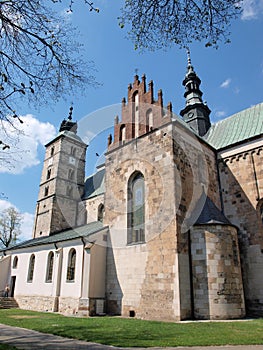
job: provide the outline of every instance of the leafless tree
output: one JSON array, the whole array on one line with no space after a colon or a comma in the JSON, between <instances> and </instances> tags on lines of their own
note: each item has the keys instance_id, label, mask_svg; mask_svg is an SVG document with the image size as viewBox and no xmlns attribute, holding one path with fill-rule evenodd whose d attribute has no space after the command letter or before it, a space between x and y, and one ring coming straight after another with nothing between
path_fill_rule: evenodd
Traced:
<instances>
[{"instance_id":1,"label":"leafless tree","mask_svg":"<svg viewBox=\"0 0 263 350\"><path fill-rule=\"evenodd\" d=\"M77 35L76 29L72 28L71 22L61 15L55 12L54 3L61 1L53 0L0 0L0 38L1 42L0 51L0 120L4 128L4 121L10 123L17 129L22 122L18 109L20 99L38 104L43 103L49 103L67 95L85 84L94 85L93 66L91 62L84 62L81 56L81 46L76 40ZM91 11L98 11L90 2L83 0L89 7ZM65 0L65 5L67 5L70 12L73 1ZM0 141L1 149L7 149L9 145Z\"/></svg>"},{"instance_id":2,"label":"leafless tree","mask_svg":"<svg viewBox=\"0 0 263 350\"><path fill-rule=\"evenodd\" d=\"M17 242L17 239L20 234L20 230L21 216L15 208L11 207L4 210L0 213L0 241L4 247L8 247L12 244Z\"/></svg>"},{"instance_id":3,"label":"leafless tree","mask_svg":"<svg viewBox=\"0 0 263 350\"><path fill-rule=\"evenodd\" d=\"M229 27L232 20L240 14L242 0L158 0L126 0L122 10L122 14L119 21L121 27L125 26L129 27L129 36L135 44L136 48L153 50L170 46L173 44L177 44L182 47L187 47L192 41L204 41L206 46L212 46L217 47L220 41L229 42Z\"/></svg>"}]
</instances>

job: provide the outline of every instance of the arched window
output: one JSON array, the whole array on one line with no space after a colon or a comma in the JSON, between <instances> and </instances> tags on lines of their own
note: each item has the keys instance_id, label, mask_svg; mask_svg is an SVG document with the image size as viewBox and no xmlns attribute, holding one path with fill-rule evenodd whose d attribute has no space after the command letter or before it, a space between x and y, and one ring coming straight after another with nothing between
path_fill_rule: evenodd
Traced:
<instances>
[{"instance_id":1,"label":"arched window","mask_svg":"<svg viewBox=\"0 0 263 350\"><path fill-rule=\"evenodd\" d=\"M74 178L75 173L73 169L69 169L68 172L68 178L69 180L73 180Z\"/></svg>"},{"instance_id":2,"label":"arched window","mask_svg":"<svg viewBox=\"0 0 263 350\"><path fill-rule=\"evenodd\" d=\"M44 196L48 196L49 190L49 186L46 186L44 190Z\"/></svg>"},{"instance_id":3,"label":"arched window","mask_svg":"<svg viewBox=\"0 0 263 350\"><path fill-rule=\"evenodd\" d=\"M123 141L121 142L125 141L126 137L126 129L124 123L122 126L121 124L120 131L120 140L118 141Z\"/></svg>"},{"instance_id":4,"label":"arched window","mask_svg":"<svg viewBox=\"0 0 263 350\"><path fill-rule=\"evenodd\" d=\"M76 148L72 146L71 147L71 151L70 152L71 156L75 157L76 153Z\"/></svg>"},{"instance_id":5,"label":"arched window","mask_svg":"<svg viewBox=\"0 0 263 350\"><path fill-rule=\"evenodd\" d=\"M76 251L73 247L69 252L68 258L67 275L67 282L74 282L75 278L75 274L76 258Z\"/></svg>"},{"instance_id":6,"label":"arched window","mask_svg":"<svg viewBox=\"0 0 263 350\"><path fill-rule=\"evenodd\" d=\"M16 255L13 260L13 266L12 266L14 269L17 268L18 262L18 258Z\"/></svg>"},{"instance_id":7,"label":"arched window","mask_svg":"<svg viewBox=\"0 0 263 350\"><path fill-rule=\"evenodd\" d=\"M35 256L33 253L30 258L28 272L27 282L32 282L33 280L34 269L35 263Z\"/></svg>"},{"instance_id":8,"label":"arched window","mask_svg":"<svg viewBox=\"0 0 263 350\"><path fill-rule=\"evenodd\" d=\"M133 102L132 122L132 137L135 138L133 137L137 138L139 135L139 96L138 91L136 91L133 96L132 102Z\"/></svg>"},{"instance_id":9,"label":"arched window","mask_svg":"<svg viewBox=\"0 0 263 350\"><path fill-rule=\"evenodd\" d=\"M150 132L148 131L152 130L153 126L153 114L152 109L148 109L146 113L146 132Z\"/></svg>"},{"instance_id":10,"label":"arched window","mask_svg":"<svg viewBox=\"0 0 263 350\"><path fill-rule=\"evenodd\" d=\"M48 169L47 174L46 180L47 178L47 180L50 179L51 175L51 169Z\"/></svg>"},{"instance_id":11,"label":"arched window","mask_svg":"<svg viewBox=\"0 0 263 350\"><path fill-rule=\"evenodd\" d=\"M54 254L53 252L49 252L47 261L46 278L46 282L48 283L52 282L53 271L54 261Z\"/></svg>"},{"instance_id":12,"label":"arched window","mask_svg":"<svg viewBox=\"0 0 263 350\"><path fill-rule=\"evenodd\" d=\"M128 235L127 240L128 244L140 242L145 242L145 189L144 178L142 174L136 171L130 178L128 184L128 215L127 219L128 227Z\"/></svg>"},{"instance_id":13,"label":"arched window","mask_svg":"<svg viewBox=\"0 0 263 350\"><path fill-rule=\"evenodd\" d=\"M103 222L104 214L104 205L102 204L100 204L98 208L98 213L97 220L101 222Z\"/></svg>"},{"instance_id":14,"label":"arched window","mask_svg":"<svg viewBox=\"0 0 263 350\"><path fill-rule=\"evenodd\" d=\"M53 156L54 154L54 147L52 147L51 150L50 155Z\"/></svg>"}]
</instances>

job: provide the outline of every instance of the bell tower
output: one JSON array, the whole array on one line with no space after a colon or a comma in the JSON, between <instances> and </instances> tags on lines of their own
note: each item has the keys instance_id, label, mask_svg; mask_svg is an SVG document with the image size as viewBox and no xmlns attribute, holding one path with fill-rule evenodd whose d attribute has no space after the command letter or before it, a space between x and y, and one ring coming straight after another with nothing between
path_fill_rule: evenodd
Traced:
<instances>
[{"instance_id":1,"label":"bell tower","mask_svg":"<svg viewBox=\"0 0 263 350\"><path fill-rule=\"evenodd\" d=\"M194 130L201 136L205 135L209 129L211 125L209 116L211 112L207 105L203 102L202 97L203 93L200 89L201 80L197 75L192 65L190 56L190 52L188 49L187 53L188 59L187 71L183 84L185 87L185 91L184 96L186 100L186 105L184 109L180 111L180 115L182 116L184 121Z\"/></svg>"},{"instance_id":2,"label":"bell tower","mask_svg":"<svg viewBox=\"0 0 263 350\"><path fill-rule=\"evenodd\" d=\"M39 194L36 208L35 221L33 233L34 238L42 236L46 236L68 228L76 227L78 202L80 201L84 188L86 145L77 134L77 122L72 122L72 112L73 108L71 106L68 118L63 120L60 126L58 135L46 145L46 150L39 190Z\"/></svg>"}]
</instances>

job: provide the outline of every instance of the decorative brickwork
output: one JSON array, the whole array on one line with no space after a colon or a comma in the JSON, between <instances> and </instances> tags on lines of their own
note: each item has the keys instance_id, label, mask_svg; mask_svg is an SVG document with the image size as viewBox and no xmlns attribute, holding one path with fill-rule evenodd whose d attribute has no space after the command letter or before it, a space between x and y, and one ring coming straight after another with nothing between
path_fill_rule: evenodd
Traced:
<instances>
[{"instance_id":1,"label":"decorative brickwork","mask_svg":"<svg viewBox=\"0 0 263 350\"><path fill-rule=\"evenodd\" d=\"M154 99L153 86L152 80L148 85L148 92L146 89L146 78L144 74L142 77L142 81L140 81L138 75L135 75L133 84L128 85L128 99L127 103L124 97L122 101L122 118L120 122L118 117L115 118L114 133L114 139L113 143L109 142L110 149L150 132L171 121L172 108L171 103L169 103L166 110L163 109L163 99L162 90L158 90L158 96L157 100Z\"/></svg>"}]
</instances>

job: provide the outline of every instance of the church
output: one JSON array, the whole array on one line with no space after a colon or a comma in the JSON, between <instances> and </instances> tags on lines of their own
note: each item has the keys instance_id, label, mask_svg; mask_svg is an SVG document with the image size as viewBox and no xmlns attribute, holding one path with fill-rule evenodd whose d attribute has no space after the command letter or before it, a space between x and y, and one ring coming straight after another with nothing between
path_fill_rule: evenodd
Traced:
<instances>
[{"instance_id":1,"label":"church","mask_svg":"<svg viewBox=\"0 0 263 350\"><path fill-rule=\"evenodd\" d=\"M210 121L210 109L202 99L201 82L188 56L187 71L183 81L185 105L178 116L173 113L172 103L164 107L162 89L155 98L152 80L147 84L145 74L140 79L136 74L133 83L128 86L128 96L122 100L122 116L113 118L114 133L108 137L104 164L99 166L95 174L85 177L86 145L78 135L77 124L72 117L72 108L67 119L62 120L58 135L47 144L36 209L32 239L0 251L0 291L8 282L11 290L11 295L22 309L86 316L118 315L153 320L177 321L191 319L236 319L248 316L263 316L263 102L213 124Z\"/></svg>"}]
</instances>

